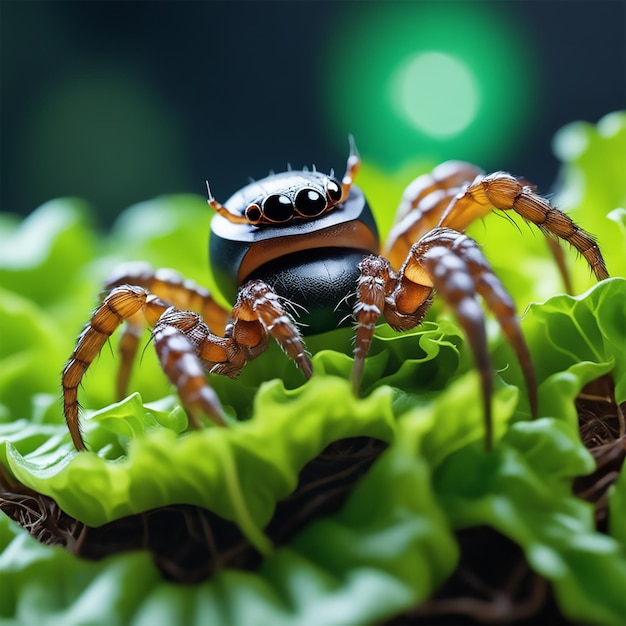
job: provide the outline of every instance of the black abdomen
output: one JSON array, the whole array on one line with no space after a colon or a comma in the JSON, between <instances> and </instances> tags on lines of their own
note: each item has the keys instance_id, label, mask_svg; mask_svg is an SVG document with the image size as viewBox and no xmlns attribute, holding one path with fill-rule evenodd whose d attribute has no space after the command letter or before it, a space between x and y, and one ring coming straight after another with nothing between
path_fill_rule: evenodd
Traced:
<instances>
[{"instance_id":1,"label":"black abdomen","mask_svg":"<svg viewBox=\"0 0 626 626\"><path fill-rule=\"evenodd\" d=\"M351 315L357 283L360 273L358 264L370 252L350 250L339 248L321 248L317 250L308 250L281 257L258 268L248 279L260 279L272 287L277 294L295 305L295 320L302 325L301 331L305 335L311 335L332 330L340 326L349 325L352 321Z\"/></svg>"}]
</instances>

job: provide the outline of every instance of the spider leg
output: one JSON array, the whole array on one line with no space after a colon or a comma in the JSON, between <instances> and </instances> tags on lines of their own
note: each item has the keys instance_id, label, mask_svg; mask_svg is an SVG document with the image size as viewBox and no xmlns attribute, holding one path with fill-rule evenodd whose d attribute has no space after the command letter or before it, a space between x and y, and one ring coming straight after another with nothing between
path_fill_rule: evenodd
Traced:
<instances>
[{"instance_id":1,"label":"spider leg","mask_svg":"<svg viewBox=\"0 0 626 626\"><path fill-rule=\"evenodd\" d=\"M554 259L563 282L563 286L566 293L570 295L574 294L572 279L571 274L567 266L564 251L558 239L551 237L547 237L546 240L549 249Z\"/></svg>"},{"instance_id":2,"label":"spider leg","mask_svg":"<svg viewBox=\"0 0 626 626\"><path fill-rule=\"evenodd\" d=\"M232 336L237 342L244 342L250 334L262 333L271 335L302 372L308 380L312 375L312 365L300 332L292 317L283 305L279 297L270 286L260 280L251 280L240 289L232 314L233 319Z\"/></svg>"},{"instance_id":3,"label":"spider leg","mask_svg":"<svg viewBox=\"0 0 626 626\"><path fill-rule=\"evenodd\" d=\"M103 294L120 285L137 285L181 310L190 310L201 314L208 326L218 333L223 332L228 316L227 311L216 302L208 290L183 277L176 271L169 269L153 269L147 262L130 262L117 267L105 283ZM119 346L120 358L116 386L117 399L123 399L127 394L128 384L132 368L139 346L140 337L146 326L145 317L140 312L128 319Z\"/></svg>"},{"instance_id":4,"label":"spider leg","mask_svg":"<svg viewBox=\"0 0 626 626\"><path fill-rule=\"evenodd\" d=\"M140 262L130 262L117 267L115 272L110 276L105 285L105 292L124 284L130 284L139 286L169 302L178 309L191 310L201 314L206 323L217 332L222 332L228 319L228 312L214 300L211 294L208 290L185 278L174 270L162 268L154 270L148 263Z\"/></svg>"},{"instance_id":5,"label":"spider leg","mask_svg":"<svg viewBox=\"0 0 626 626\"><path fill-rule=\"evenodd\" d=\"M423 199L435 191L442 191L457 190L469 181L474 179L479 175L483 173L481 169L470 163L459 161L447 161L437 166L429 173L419 176L408 185L403 194L396 216L397 221L403 218L410 212L416 210Z\"/></svg>"},{"instance_id":6,"label":"spider leg","mask_svg":"<svg viewBox=\"0 0 626 626\"><path fill-rule=\"evenodd\" d=\"M167 309L155 323L152 333L158 357L164 372L175 387L194 425L200 426L199 414L206 414L218 423L223 423L223 415L219 399L206 381L205 371L236 378L248 361L257 357L267 348L269 335L273 337L309 379L312 374L312 367L297 327L273 290L261 281L251 281L241 288L232 313L233 321L225 338L213 334L200 315L192 311L181 311L174 307Z\"/></svg>"},{"instance_id":7,"label":"spider leg","mask_svg":"<svg viewBox=\"0 0 626 626\"><path fill-rule=\"evenodd\" d=\"M356 302L353 311L353 315L355 322L355 333L354 362L352 372L352 383L354 395L358 395L363 372L365 359L369 351L376 324L385 309L385 298L395 285L396 278L387 260L383 257L371 255L364 258L359 265L360 275L357 285Z\"/></svg>"},{"instance_id":8,"label":"spider leg","mask_svg":"<svg viewBox=\"0 0 626 626\"><path fill-rule=\"evenodd\" d=\"M445 302L451 306L469 341L481 379L488 447L492 441L491 409L492 373L487 346L484 316L482 309L475 296L480 294L497 319L507 339L514 349L525 378L532 416L537 416L536 379L529 352L516 315L513 301L487 262L477 244L470 238L452 229L438 228L432 231L413 247L403 270L404 274L410 276L417 269L425 270L434 287Z\"/></svg>"},{"instance_id":9,"label":"spider leg","mask_svg":"<svg viewBox=\"0 0 626 626\"><path fill-rule=\"evenodd\" d=\"M361 265L361 276L357 292L358 300L354 310L357 327L357 341L355 347L355 363L353 371L353 386L358 388L363 369L363 362L369 348L377 315L382 315L395 330L407 330L421 323L430 306L434 288L453 311L467 336L480 375L485 417L487 446L491 446L493 436L491 415L492 371L488 352L484 313L476 296L481 295L494 314L515 351L525 377L532 415L537 413L536 380L530 356L516 316L513 302L474 241L461 233L447 228L435 228L412 246L405 262L396 275L385 258L372 256L365 258Z\"/></svg>"},{"instance_id":10,"label":"spider leg","mask_svg":"<svg viewBox=\"0 0 626 626\"><path fill-rule=\"evenodd\" d=\"M127 320L120 340L118 345L119 363L117 372L115 389L116 393L116 398L120 400L127 396L128 389L128 385L132 371L132 369L139 347L140 338L146 327L145 318L139 313Z\"/></svg>"},{"instance_id":11,"label":"spider leg","mask_svg":"<svg viewBox=\"0 0 626 626\"><path fill-rule=\"evenodd\" d=\"M157 355L163 371L172 384L176 387L179 397L194 427L201 428L200 414L208 415L218 425L224 425L223 412L219 398L205 380L205 370L210 369L209 364L218 359L230 361L231 372L238 373L245 362L245 350L236 345L229 351L228 341L212 334L206 324L198 314L191 311L181 311L171 306L159 318L153 327L152 334Z\"/></svg>"},{"instance_id":12,"label":"spider leg","mask_svg":"<svg viewBox=\"0 0 626 626\"><path fill-rule=\"evenodd\" d=\"M341 182L342 192L340 203L347 199L355 177L361 165L361 159L358 153L354 139L351 134L349 138L350 146L350 150L346 166L346 170Z\"/></svg>"},{"instance_id":13,"label":"spider leg","mask_svg":"<svg viewBox=\"0 0 626 626\"><path fill-rule=\"evenodd\" d=\"M508 341L514 349L525 379L532 417L536 417L538 413L537 386L535 374L528 348L520 327L513 299L495 274L474 240L453 230L443 229L437 229L428 237L423 239L423 243L428 245L428 240L433 238L433 245L440 245L444 242L449 242L449 246L466 264L474 283L476 290L485 302L489 310L494 313ZM435 286L439 291L441 287Z\"/></svg>"},{"instance_id":14,"label":"spider leg","mask_svg":"<svg viewBox=\"0 0 626 626\"><path fill-rule=\"evenodd\" d=\"M159 318L168 305L155 296L150 296L143 288L129 285L124 285L113 289L94 312L90 320L81 334L73 351L62 373L62 383L64 402L64 412L67 424L75 446L79 450L86 450L80 431L79 422L79 405L77 395L77 390L86 371L113 332L126 320L131 318L143 309L147 318Z\"/></svg>"},{"instance_id":15,"label":"spider leg","mask_svg":"<svg viewBox=\"0 0 626 626\"><path fill-rule=\"evenodd\" d=\"M608 273L600 251L592 235L587 233L573 222L570 217L551 205L548 201L537 194L523 179L519 179L505 172L497 172L486 176L480 175L468 186L454 198L442 216L439 225L461 231L465 230L471 222L488 214L494 208L502 210L513 210L526 220L535 224L545 233L564 240L573 246L585 258L598 280L608 278Z\"/></svg>"},{"instance_id":16,"label":"spider leg","mask_svg":"<svg viewBox=\"0 0 626 626\"><path fill-rule=\"evenodd\" d=\"M356 301L353 311L355 322L355 334L354 363L352 371L352 383L354 394L358 395L363 372L365 359L368 353L378 320L383 314L388 324L396 330L408 330L419 325L428 311L432 303L432 285L418 285L413 282L414 288L408 291L399 287L408 280L403 276L396 275L387 259L382 256L370 255L363 259L359 266L361 274L357 284Z\"/></svg>"},{"instance_id":17,"label":"spider leg","mask_svg":"<svg viewBox=\"0 0 626 626\"><path fill-rule=\"evenodd\" d=\"M207 202L212 209L232 223L237 224L246 224L250 223L247 217L237 215L232 213L213 196L210 187L208 180L207 179L206 184L208 197Z\"/></svg>"},{"instance_id":18,"label":"spider leg","mask_svg":"<svg viewBox=\"0 0 626 626\"><path fill-rule=\"evenodd\" d=\"M312 367L297 326L283 306L280 299L270 287L261 281L251 281L242 287L232 313L233 321L224 337L213 334L200 314L189 310L182 311L138 285L121 285L113 288L104 298L79 338L76 347L64 369L62 377L65 416L75 447L79 450L86 449L80 430L77 391L85 372L98 354L106 341L124 321L131 321L131 326L138 328L140 318L143 324L153 326L152 335L160 364L167 377L174 385L194 425L200 426L199 414L205 414L219 424L223 424L223 412L218 398L207 382L204 373L208 371L233 377L237 376L247 361L254 359L266 349L269 335L274 338L308 378L312 375ZM133 352L133 339L128 352Z\"/></svg>"},{"instance_id":19,"label":"spider leg","mask_svg":"<svg viewBox=\"0 0 626 626\"><path fill-rule=\"evenodd\" d=\"M399 268L404 261L411 245L438 224L445 210L464 184L476 178L482 171L472 164L460 161L448 161L439 165L429 173L421 175L410 183L403 193L395 218L394 224L388 236L384 253L394 268Z\"/></svg>"},{"instance_id":20,"label":"spider leg","mask_svg":"<svg viewBox=\"0 0 626 626\"><path fill-rule=\"evenodd\" d=\"M207 383L205 376L206 371L236 378L247 362L259 356L267 347L269 335L273 337L309 379L312 374L312 367L298 329L273 290L261 281L251 281L242 287L232 313L233 322L229 328L227 337L220 337L213 334L200 315L191 311L181 311L172 306L157 320L152 333L158 357L164 372L176 388L182 403L187 411L193 424L197 427L201 425L199 415L206 414L218 423L223 423L223 415L220 402L215 393Z\"/></svg>"},{"instance_id":21,"label":"spider leg","mask_svg":"<svg viewBox=\"0 0 626 626\"><path fill-rule=\"evenodd\" d=\"M219 401L204 403L208 394L204 371L236 378L248 361L257 357L267 348L268 338L272 336L308 379L312 374L312 367L299 330L273 290L261 281L251 281L242 287L232 312L232 322L225 337L214 335L200 316L192 311L181 311L172 306L156 321L152 333L156 348L163 370L177 389L183 404L194 416L197 408L215 417L221 416L221 410L212 410L211 403L219 408ZM196 365L191 362L197 357Z\"/></svg>"}]
</instances>

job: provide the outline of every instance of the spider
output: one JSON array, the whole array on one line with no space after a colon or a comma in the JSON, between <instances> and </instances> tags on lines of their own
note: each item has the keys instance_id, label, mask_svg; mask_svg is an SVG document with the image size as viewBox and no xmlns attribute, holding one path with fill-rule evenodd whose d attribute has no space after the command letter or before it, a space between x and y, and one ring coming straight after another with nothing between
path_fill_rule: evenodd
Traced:
<instances>
[{"instance_id":1,"label":"spider","mask_svg":"<svg viewBox=\"0 0 626 626\"><path fill-rule=\"evenodd\" d=\"M207 381L206 372L236 377L247 362L260 356L272 336L308 380L313 372L303 335L323 332L353 322L355 331L352 389L358 394L365 361L377 323L382 319L399 332L419 326L430 307L436 292L452 310L467 336L479 372L488 448L492 442L491 421L492 372L486 342L485 318L480 298L495 315L523 370L532 414L537 414L536 380L530 355L517 318L514 303L474 240L463 233L470 223L496 209L514 211L552 237L567 241L584 257L599 281L609 276L595 239L537 193L526 180L501 171L487 175L472 164L452 160L415 179L403 193L395 224L381 253L377 225L362 191L353 183L361 162L352 140L345 173L342 179L313 170L289 170L246 185L222 205L212 195L207 182L208 204L216 213L211 222L210 260L219 288L234 305L229 312L219 305L207 290L166 269L155 270L141 261L122 266L107 281L99 303L79 338L62 374L65 419L77 450L86 450L79 423L78 388L85 372L113 332L125 321L117 383L117 395L124 397L141 332L148 324L162 370L175 387L192 425L200 428L202 415L222 426L225 422L220 400ZM209 329L224 329L219 335Z\"/></svg>"}]
</instances>

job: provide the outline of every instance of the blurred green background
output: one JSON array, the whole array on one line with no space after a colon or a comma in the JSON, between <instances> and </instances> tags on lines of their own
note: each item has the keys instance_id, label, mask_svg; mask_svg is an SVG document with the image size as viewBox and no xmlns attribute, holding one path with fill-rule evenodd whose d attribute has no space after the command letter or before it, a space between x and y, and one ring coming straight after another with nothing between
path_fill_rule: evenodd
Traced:
<instances>
[{"instance_id":1,"label":"blurred green background","mask_svg":"<svg viewBox=\"0 0 626 626\"><path fill-rule=\"evenodd\" d=\"M345 161L348 134L353 133L365 161L389 173L419 171L449 157L468 159L489 170L504 169L527 176L545 192L556 179L557 165L550 142L557 129L574 119L595 122L606 113L626 107L626 3L620 0L472 2L464 1L311 2L294 0L267 2L1 2L1 210L25 215L52 197L81 196L97 209L100 226L107 226L122 209L136 202L165 193L204 193L204 180L209 178L214 194L223 201L251 177L263 177L269 170L315 163L320 169L341 169Z\"/></svg>"}]
</instances>

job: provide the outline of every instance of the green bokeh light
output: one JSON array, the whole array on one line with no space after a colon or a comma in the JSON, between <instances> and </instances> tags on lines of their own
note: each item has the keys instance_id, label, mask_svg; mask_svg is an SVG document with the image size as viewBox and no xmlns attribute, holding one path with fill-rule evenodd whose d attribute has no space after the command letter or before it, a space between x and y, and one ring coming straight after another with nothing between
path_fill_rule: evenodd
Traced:
<instances>
[{"instance_id":1,"label":"green bokeh light","mask_svg":"<svg viewBox=\"0 0 626 626\"><path fill-rule=\"evenodd\" d=\"M348 133L355 135L361 153L366 159L386 168L397 168L417 159L436 162L450 158L467 159L486 166L517 146L527 136L534 96L531 86L530 71L534 64L523 34L505 7L465 2L393 2L357 4L348 3L340 31L329 40L324 101L338 145L343 144Z\"/></svg>"},{"instance_id":2,"label":"green bokeh light","mask_svg":"<svg viewBox=\"0 0 626 626\"><path fill-rule=\"evenodd\" d=\"M462 132L474 119L479 109L480 88L470 68L460 60L450 55L439 52L421 52L410 58L398 68L391 80L391 100L401 117L418 130L433 137L452 137ZM423 91L430 93L434 97L424 98ZM446 76L446 81L441 85L441 76Z\"/></svg>"}]
</instances>

